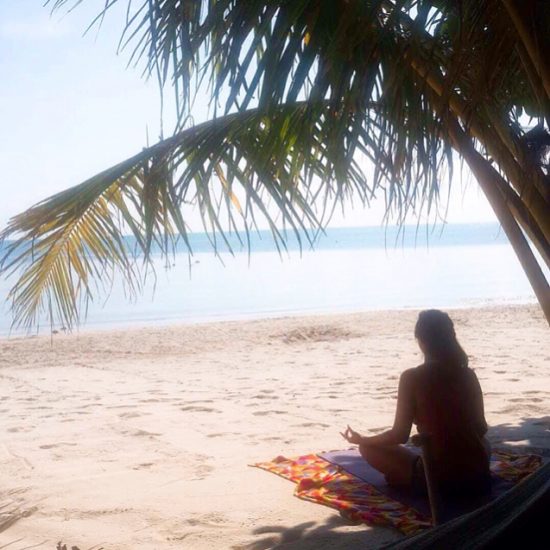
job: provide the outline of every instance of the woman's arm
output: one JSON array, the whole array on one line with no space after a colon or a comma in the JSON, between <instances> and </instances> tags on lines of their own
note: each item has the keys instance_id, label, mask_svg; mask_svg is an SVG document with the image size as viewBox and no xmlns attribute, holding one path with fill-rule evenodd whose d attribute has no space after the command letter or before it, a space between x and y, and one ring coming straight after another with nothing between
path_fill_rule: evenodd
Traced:
<instances>
[{"instance_id":1,"label":"woman's arm","mask_svg":"<svg viewBox=\"0 0 550 550\"><path fill-rule=\"evenodd\" d=\"M414 395L412 386L414 374L414 370L410 369L402 373L399 382L397 404L395 418L393 427L388 431L370 437L362 436L348 427L346 431L343 435L349 442L361 445L378 446L398 445L407 441L411 430L414 413Z\"/></svg>"},{"instance_id":2,"label":"woman's arm","mask_svg":"<svg viewBox=\"0 0 550 550\"><path fill-rule=\"evenodd\" d=\"M482 390L478 378L474 371L470 369L473 389L473 409L476 427L480 436L484 436L486 433L488 428L484 413L484 406Z\"/></svg>"}]
</instances>

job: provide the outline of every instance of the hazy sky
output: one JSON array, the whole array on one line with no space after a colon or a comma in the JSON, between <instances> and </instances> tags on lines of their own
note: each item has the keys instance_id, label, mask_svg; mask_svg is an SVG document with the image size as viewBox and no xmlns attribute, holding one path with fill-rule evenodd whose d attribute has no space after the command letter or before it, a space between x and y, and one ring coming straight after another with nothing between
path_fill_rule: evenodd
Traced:
<instances>
[{"instance_id":1,"label":"hazy sky","mask_svg":"<svg viewBox=\"0 0 550 550\"><path fill-rule=\"evenodd\" d=\"M72 13L65 15L59 12L52 16L41 0L0 0L0 155L2 200L0 204L0 226L4 225L8 218L55 192L78 183L100 171L138 152L146 143L147 128L150 144L157 140L159 131L159 103L156 82L144 82L139 68L126 68L130 52L116 53L118 39L123 27L125 2L106 19L99 33L96 28L83 37L85 29L104 4L105 0L86 0ZM465 188L457 179L448 215L448 222L494 221L495 217L475 182ZM348 209L345 218L338 213L331 225L365 225L379 223L382 209L380 205L369 212ZM165 97L171 101L169 90Z\"/></svg>"}]
</instances>

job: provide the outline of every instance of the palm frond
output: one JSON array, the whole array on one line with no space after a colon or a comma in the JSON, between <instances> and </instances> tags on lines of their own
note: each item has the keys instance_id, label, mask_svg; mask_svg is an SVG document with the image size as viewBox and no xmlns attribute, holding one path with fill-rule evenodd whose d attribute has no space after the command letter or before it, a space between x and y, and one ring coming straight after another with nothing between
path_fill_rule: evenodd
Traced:
<instances>
[{"instance_id":1,"label":"palm frond","mask_svg":"<svg viewBox=\"0 0 550 550\"><path fill-rule=\"evenodd\" d=\"M365 204L371 199L376 181L369 181L368 165L360 160L370 158L379 167L375 179L388 181L388 207L400 210L403 217L409 209L432 199L433 190L414 184L429 167L424 154L418 153L419 165L402 162L398 167L392 157L411 146L412 136L405 135L404 142L394 143L389 121L363 126L363 113L349 114L342 139L331 140L335 113L330 102L301 102L266 110L257 109L233 114L193 127L155 145L81 184L50 198L11 220L0 239L6 240L15 235L17 239L8 245L0 266L0 274L23 270L19 280L11 292L15 319L26 327L35 323L40 312L45 312L70 328L78 321L79 301L93 298L92 281L111 281L114 270L122 272L131 293L140 288L143 273L136 255L141 255L147 263L153 245L165 255L180 236L187 242L188 229L181 208L186 202L197 206L201 214L204 228L215 239L217 234L230 249L221 220L228 219L234 229L260 216L268 221L278 246L284 246L284 236L279 230L276 215L293 230L299 239L309 239L327 220L335 205L347 196L358 195ZM122 236L125 231L134 237L134 251ZM380 105L372 104L368 106L374 120Z\"/></svg>"},{"instance_id":2,"label":"palm frond","mask_svg":"<svg viewBox=\"0 0 550 550\"><path fill-rule=\"evenodd\" d=\"M40 314L46 312L51 322L57 320L69 329L78 323L79 313L99 290L108 288L113 281L114 272L124 274L127 290L131 296L140 291L142 281L134 250L123 237L123 228L135 237L137 250L149 251L152 243L151 236L173 239L175 226L185 236L185 228L178 218L180 213L169 208L165 184L154 186L150 185L144 162L122 164L70 189L43 201L34 207L13 218L0 234L0 242L7 241L0 264L0 274L9 276L17 273L19 278L9 294L16 324L28 327L37 324ZM152 218L145 213L156 212ZM12 236L16 236L16 240L6 241ZM145 226L139 219L147 219ZM161 245L166 247L166 239Z\"/></svg>"},{"instance_id":3,"label":"palm frond","mask_svg":"<svg viewBox=\"0 0 550 550\"><path fill-rule=\"evenodd\" d=\"M546 132L550 121L547 68L525 32L522 12L515 19L508 3L497 0L274 0L186 0L127 0L126 28L120 47L134 48L130 61L145 62L147 73L174 87L179 123L177 134L73 189L57 195L12 220L1 237L17 236L4 257L2 270L25 269L12 294L16 319L30 325L51 300L57 317L70 326L76 319L78 296L92 297L91 278L116 268L125 273L130 290L138 287L141 278L121 233L128 229L134 236L138 251L148 260L153 244L165 253L179 236L185 239L188 230L181 206L192 202L200 211L206 231L224 240L223 219L234 229L240 223L254 225L257 214L266 218L279 245L285 244L278 227L284 221L299 235L307 234L308 227L321 228L335 205L353 194L367 202L377 190L385 195L389 212L402 222L407 214L425 209L437 213L443 172L450 183L456 132L466 134L465 139L487 163L493 163L506 188L503 194L546 259L550 258L550 191L547 174L528 143L521 113L528 112ZM208 93L214 108L213 119L185 130L195 93ZM550 24L550 10L540 2L529 2L529 17L538 17L532 29L537 40ZM73 8L84 0L48 0L52 9ZM119 0L108 0L98 17L99 22ZM225 116L218 116L217 106L221 105ZM372 176L367 160L375 166Z\"/></svg>"}]
</instances>

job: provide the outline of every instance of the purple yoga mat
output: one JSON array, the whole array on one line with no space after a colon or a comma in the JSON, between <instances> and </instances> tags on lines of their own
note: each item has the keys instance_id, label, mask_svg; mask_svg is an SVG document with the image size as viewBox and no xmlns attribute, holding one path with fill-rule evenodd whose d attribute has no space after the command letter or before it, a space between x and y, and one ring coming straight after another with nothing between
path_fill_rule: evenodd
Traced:
<instances>
[{"instance_id":1,"label":"purple yoga mat","mask_svg":"<svg viewBox=\"0 0 550 550\"><path fill-rule=\"evenodd\" d=\"M401 503L411 507L424 514L430 516L428 497L416 496L404 489L399 489L388 485L383 475L372 467L362 458L357 449L349 449L319 454L318 456L331 463L339 466L349 473L368 483L387 496ZM447 519L451 519L487 503L509 490L515 484L493 475L491 494L465 508L452 503L444 503L443 516ZM420 454L420 450L414 447L408 447L413 453Z\"/></svg>"}]
</instances>

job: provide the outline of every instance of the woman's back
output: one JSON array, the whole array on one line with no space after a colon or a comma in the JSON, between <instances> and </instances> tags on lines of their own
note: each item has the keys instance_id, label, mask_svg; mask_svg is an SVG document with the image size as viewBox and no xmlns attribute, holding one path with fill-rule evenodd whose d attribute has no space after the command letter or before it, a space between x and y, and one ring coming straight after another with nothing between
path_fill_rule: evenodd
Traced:
<instances>
[{"instance_id":1,"label":"woman's back","mask_svg":"<svg viewBox=\"0 0 550 550\"><path fill-rule=\"evenodd\" d=\"M478 380L474 372L469 367L449 365L437 362L429 362L416 368L413 387L414 421L417 425L419 433L431 435L434 466L434 474L441 484L451 487L467 489L471 484L478 484L489 477L489 454L484 435L488 428L484 417L482 393Z\"/></svg>"}]
</instances>

